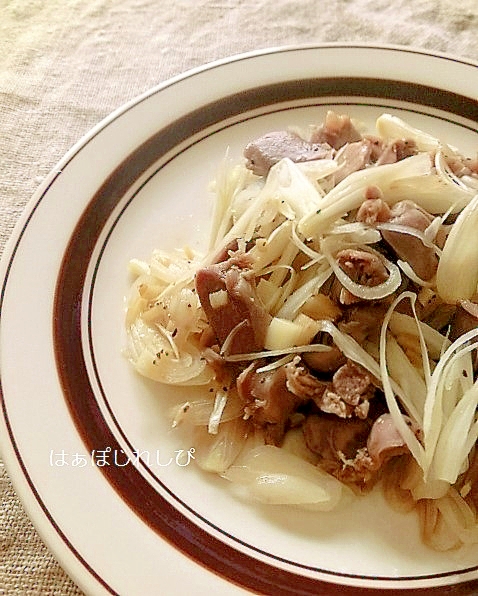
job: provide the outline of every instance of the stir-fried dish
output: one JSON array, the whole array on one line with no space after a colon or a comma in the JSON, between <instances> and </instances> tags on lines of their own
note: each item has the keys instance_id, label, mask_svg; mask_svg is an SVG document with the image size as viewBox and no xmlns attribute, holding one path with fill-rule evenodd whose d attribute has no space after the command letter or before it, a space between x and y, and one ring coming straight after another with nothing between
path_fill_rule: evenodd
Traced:
<instances>
[{"instance_id":1,"label":"stir-fried dish","mask_svg":"<svg viewBox=\"0 0 478 596\"><path fill-rule=\"evenodd\" d=\"M392 505L418 512L423 540L435 549L446 550L478 542L478 372L478 160L463 156L458 149L389 114L378 117L375 134L369 134L349 116L328 112L323 122L302 130L273 131L249 142L239 164L225 159L214 183L216 198L208 250L202 255L186 247L172 251L154 250L150 262L131 260L130 268L135 277L126 314L128 357L138 372L161 383L202 387L201 397L177 404L171 414L172 424L195 427L196 462L204 469L219 474L264 503L298 506L325 511L336 507L345 493L363 494L380 485Z\"/></svg>"}]
</instances>

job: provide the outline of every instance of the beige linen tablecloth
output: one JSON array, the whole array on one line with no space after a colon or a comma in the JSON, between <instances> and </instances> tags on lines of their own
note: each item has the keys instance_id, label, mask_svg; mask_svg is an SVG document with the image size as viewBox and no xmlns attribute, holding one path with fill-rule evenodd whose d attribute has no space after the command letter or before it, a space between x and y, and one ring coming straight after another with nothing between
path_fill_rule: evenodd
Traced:
<instances>
[{"instance_id":1,"label":"beige linen tablecloth","mask_svg":"<svg viewBox=\"0 0 478 596\"><path fill-rule=\"evenodd\" d=\"M0 247L2 252L17 220L33 192L52 167L77 140L108 113L147 89L189 68L236 53L278 45L346 41L389 43L426 48L478 60L478 0L246 0L178 0L171 2L152 0L0 0ZM60 568L40 539L26 516L0 459L0 595L76 595L82 594Z\"/></svg>"}]
</instances>

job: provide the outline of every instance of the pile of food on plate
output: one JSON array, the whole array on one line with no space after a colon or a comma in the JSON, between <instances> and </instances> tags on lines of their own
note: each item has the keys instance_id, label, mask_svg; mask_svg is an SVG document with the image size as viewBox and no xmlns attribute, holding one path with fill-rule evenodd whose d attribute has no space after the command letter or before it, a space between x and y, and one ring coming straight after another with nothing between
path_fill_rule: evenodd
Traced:
<instances>
[{"instance_id":1,"label":"pile of food on plate","mask_svg":"<svg viewBox=\"0 0 478 596\"><path fill-rule=\"evenodd\" d=\"M126 309L127 355L137 372L163 384L203 387L202 397L180 402L171 413L172 424L195 427L196 462L204 469L219 474L264 503L285 504L326 511L336 507L345 493L364 494L379 484L392 505L418 511L424 541L436 550L447 550L478 541L478 416L478 292L478 159L464 157L459 150L389 114L381 114L371 135L349 116L329 111L323 122L303 130L272 131L248 143L241 164L225 158L214 184L216 196L209 246L203 255L186 247L171 251L155 250L148 263L133 259L129 266L135 277Z\"/></svg>"}]
</instances>

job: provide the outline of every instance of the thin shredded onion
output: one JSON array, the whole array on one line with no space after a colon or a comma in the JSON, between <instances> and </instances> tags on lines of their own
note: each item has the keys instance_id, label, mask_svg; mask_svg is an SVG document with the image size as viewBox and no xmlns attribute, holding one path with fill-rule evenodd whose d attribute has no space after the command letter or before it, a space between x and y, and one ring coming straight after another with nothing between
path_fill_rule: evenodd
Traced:
<instances>
[{"instance_id":1,"label":"thin shredded onion","mask_svg":"<svg viewBox=\"0 0 478 596\"><path fill-rule=\"evenodd\" d=\"M408 278L419 286L426 288L432 288L434 285L433 281L426 281L418 276L410 265L410 264L397 258L397 264L398 266Z\"/></svg>"},{"instance_id":2,"label":"thin shredded onion","mask_svg":"<svg viewBox=\"0 0 478 596\"><path fill-rule=\"evenodd\" d=\"M328 268L323 271L320 271L318 274L298 288L289 296L277 313L277 316L288 319L293 319L299 310L307 300L311 296L318 293L320 289L330 277L332 273L332 268Z\"/></svg>"},{"instance_id":3,"label":"thin shredded onion","mask_svg":"<svg viewBox=\"0 0 478 596\"><path fill-rule=\"evenodd\" d=\"M400 410L392 385L387 365L387 332L390 319L396 307L402 300L408 298L415 301L415 295L409 292L404 292L394 300L384 318L381 330L380 339L380 375L388 408L397 429L409 448L412 455L423 469L425 466L425 452L423 447L406 422Z\"/></svg>"},{"instance_id":4,"label":"thin shredded onion","mask_svg":"<svg viewBox=\"0 0 478 596\"><path fill-rule=\"evenodd\" d=\"M478 244L475 239L478 225L478 193L461 212L453 226L444 246L438 266L436 279L438 293L444 301L453 304L461 300L469 299L477 292L478 278Z\"/></svg>"},{"instance_id":5,"label":"thin shredded onion","mask_svg":"<svg viewBox=\"0 0 478 596\"><path fill-rule=\"evenodd\" d=\"M213 410L209 418L208 425L208 432L213 435L217 434L223 413L227 404L228 399L228 395L227 391L221 390L216 392Z\"/></svg>"},{"instance_id":6,"label":"thin shredded onion","mask_svg":"<svg viewBox=\"0 0 478 596\"><path fill-rule=\"evenodd\" d=\"M454 378L464 369L460 366L454 367L456 361L478 346L478 341L472 341L478 339L478 328L464 334L451 344L440 359L431 377L428 385L427 398L425 403L423 429L424 434L425 458L423 469L426 476L436 477L436 470L442 467L440 454L434 459L436 449L446 421L444 413L448 406L446 401L450 399L456 400L456 394L452 391L453 387L451 383L450 375L453 374ZM460 468L463 462L463 457L460 451L449 450L454 455L455 469ZM470 429L463 425L462 430L467 438ZM472 393L469 398L474 398Z\"/></svg>"},{"instance_id":7,"label":"thin shredded onion","mask_svg":"<svg viewBox=\"0 0 478 596\"><path fill-rule=\"evenodd\" d=\"M330 351L332 347L322 344L308 344L306 345L298 346L277 350L268 350L257 352L246 353L242 354L224 355L224 360L228 362L233 362L250 361L270 357L275 357L290 354L298 354L308 352L317 352ZM323 322L321 322L321 327L323 327Z\"/></svg>"},{"instance_id":8,"label":"thin shredded onion","mask_svg":"<svg viewBox=\"0 0 478 596\"><path fill-rule=\"evenodd\" d=\"M352 173L331 190L319 203L316 210L305 215L298 223L298 230L306 237L311 237L328 229L338 219L354 209L358 208L365 198L365 191L369 186L374 185L382 189L386 198L388 193L392 194L394 203L397 199L397 195L404 183L411 179L416 183L416 179L424 179L431 174L431 164L429 155L423 153L405 159L393 164L389 164L372 167Z\"/></svg>"}]
</instances>

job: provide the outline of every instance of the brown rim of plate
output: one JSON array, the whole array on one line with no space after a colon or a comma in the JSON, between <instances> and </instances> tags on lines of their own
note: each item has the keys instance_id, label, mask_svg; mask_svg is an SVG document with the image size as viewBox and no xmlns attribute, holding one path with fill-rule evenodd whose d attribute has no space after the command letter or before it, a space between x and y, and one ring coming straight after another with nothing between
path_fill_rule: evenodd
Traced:
<instances>
[{"instance_id":1,"label":"brown rim of plate","mask_svg":"<svg viewBox=\"0 0 478 596\"><path fill-rule=\"evenodd\" d=\"M279 103L310 100L310 105L323 105L328 98L348 97L354 105L368 105L367 98L396 102L406 102L420 107L438 109L474 122L478 121L477 101L450 92L408 82L348 77L344 78L311 78L255 88L223 98L189 113L160 130L125 159L107 179L85 208L66 249L57 281L54 304L53 329L56 363L65 398L76 426L89 452L106 448L121 451L121 446L102 414L89 378L83 351L81 316L84 284L99 237L112 213L126 193L145 171L194 135L208 135L207 129L240 115L246 120L248 112L265 108L273 111ZM251 556L218 539L194 523L157 492L135 466L103 466L102 471L120 496L139 517L172 545L198 563L231 582L259 594L316 594L369 595L376 592L371 578L302 567L292 562L298 573L285 570ZM403 577L403 589L387 589L387 594L444 594L470 594L478 592L478 580L452 586L407 589L406 583L415 580L438 580L454 573L421 577ZM339 584L341 578L369 581L370 588ZM306 574L313 571L330 578L330 582L316 579ZM478 570L478 566L457 572L462 573ZM378 578L398 583L401 579L392 578ZM95 574L107 590L112 590ZM87 326L91 334L91 319ZM239 543L238 538L227 536ZM254 546L246 545L253 552Z\"/></svg>"}]
</instances>

